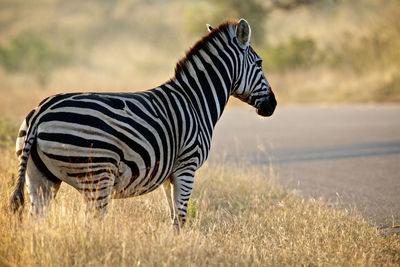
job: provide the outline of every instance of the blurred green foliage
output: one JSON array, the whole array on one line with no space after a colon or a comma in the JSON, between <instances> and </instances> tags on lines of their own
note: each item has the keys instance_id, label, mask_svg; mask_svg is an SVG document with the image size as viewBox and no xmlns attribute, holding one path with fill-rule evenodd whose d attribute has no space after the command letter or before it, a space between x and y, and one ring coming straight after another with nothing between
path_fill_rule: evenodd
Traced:
<instances>
[{"instance_id":1,"label":"blurred green foliage","mask_svg":"<svg viewBox=\"0 0 400 267\"><path fill-rule=\"evenodd\" d=\"M267 44L262 48L260 50L260 57L263 58L263 64L265 68L272 71L276 71L283 72L291 69L300 68L308 68L316 65L322 63L326 56L325 52L320 50L313 39L308 37L303 38L292 36L288 41L279 43L276 45Z\"/></svg>"},{"instance_id":2,"label":"blurred green foliage","mask_svg":"<svg viewBox=\"0 0 400 267\"><path fill-rule=\"evenodd\" d=\"M3 147L12 146L14 143L18 131L18 127L17 125L12 123L8 120L4 118L0 117L0 148Z\"/></svg>"},{"instance_id":3,"label":"blurred green foliage","mask_svg":"<svg viewBox=\"0 0 400 267\"><path fill-rule=\"evenodd\" d=\"M0 63L4 68L6 70L10 72L25 72L34 74L39 84L44 85L47 83L52 71L56 68L67 64L71 62L71 57L65 52L58 49L49 42L32 33L23 33L12 40L8 46L0 46Z\"/></svg>"},{"instance_id":4,"label":"blurred green foliage","mask_svg":"<svg viewBox=\"0 0 400 267\"><path fill-rule=\"evenodd\" d=\"M238 19L245 18L251 26L252 32L252 41L261 44L264 40L265 29L264 28L264 21L267 11L261 1L255 0L249 0L245 1L239 0L215 0L211 1L207 1L198 3L189 7L186 11L185 18L186 16L186 29L190 32L197 35L205 34L206 30L205 24L209 24L215 27L222 22L234 18Z\"/></svg>"},{"instance_id":5,"label":"blurred green foliage","mask_svg":"<svg viewBox=\"0 0 400 267\"><path fill-rule=\"evenodd\" d=\"M205 1L199 1L195 4L187 8L185 15L185 26L188 31L197 35L205 32L205 24L216 26L223 21L234 18L236 19L245 18L251 26L252 32L252 43L259 46L264 44L266 35L265 23L271 11L277 9L290 10L295 9L300 6L309 5L326 1L328 0L275 0L271 1L253 0L207 0Z\"/></svg>"},{"instance_id":6,"label":"blurred green foliage","mask_svg":"<svg viewBox=\"0 0 400 267\"><path fill-rule=\"evenodd\" d=\"M389 68L393 67L400 68L400 32L388 34L388 32L381 32L378 30L358 40L353 40L349 37L346 42L340 45L338 50L337 48L332 66L335 67L347 67L358 72L364 72L376 68Z\"/></svg>"},{"instance_id":7,"label":"blurred green foliage","mask_svg":"<svg viewBox=\"0 0 400 267\"><path fill-rule=\"evenodd\" d=\"M400 67L400 34L398 37L398 41L394 35L389 39L379 33L372 33L371 35L365 36L359 40L352 40L348 37L346 43L340 44L336 44L337 47L319 48L316 40L310 37L303 37L291 36L289 40L281 42L275 45L267 43L262 47L258 49L260 55L264 60L264 66L269 70L280 72L298 68L308 68L318 66L322 64L331 68L347 68L357 72L363 72L368 71L374 68L381 68Z\"/></svg>"}]
</instances>

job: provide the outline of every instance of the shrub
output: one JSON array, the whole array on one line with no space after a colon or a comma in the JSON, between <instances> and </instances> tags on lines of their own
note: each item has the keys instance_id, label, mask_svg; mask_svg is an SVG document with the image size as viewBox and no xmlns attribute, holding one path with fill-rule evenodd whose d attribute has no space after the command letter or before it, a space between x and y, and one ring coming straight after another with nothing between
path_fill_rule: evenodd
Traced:
<instances>
[{"instance_id":1,"label":"shrub","mask_svg":"<svg viewBox=\"0 0 400 267\"><path fill-rule=\"evenodd\" d=\"M280 71L286 71L291 69L309 67L321 63L324 57L324 52L319 49L318 48L314 40L308 37L302 38L293 36L286 42L282 42L276 45L267 44L265 47L260 50L260 55L264 60L264 65L267 69L271 70Z\"/></svg>"},{"instance_id":2,"label":"shrub","mask_svg":"<svg viewBox=\"0 0 400 267\"><path fill-rule=\"evenodd\" d=\"M0 46L0 65L2 65L4 69L10 72L24 72L31 73L36 76L37 81L42 85L47 83L51 73L54 69L70 62L70 57L64 52L53 46L50 42L46 41L32 33L26 33L18 36L10 42L9 46Z\"/></svg>"}]
</instances>

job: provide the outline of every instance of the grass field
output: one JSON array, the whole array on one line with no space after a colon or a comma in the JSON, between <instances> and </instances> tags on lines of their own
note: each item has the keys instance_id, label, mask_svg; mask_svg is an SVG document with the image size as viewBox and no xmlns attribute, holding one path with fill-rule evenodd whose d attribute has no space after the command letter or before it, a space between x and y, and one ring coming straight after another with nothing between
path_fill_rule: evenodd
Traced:
<instances>
[{"instance_id":1,"label":"grass field","mask_svg":"<svg viewBox=\"0 0 400 267\"><path fill-rule=\"evenodd\" d=\"M45 218L29 218L26 204L22 222L6 211L16 172L16 161L12 148L3 148L0 152L2 163L0 170L0 244L0 266L132 266L136 265L179 266L281 266L285 265L308 266L355 266L400 265L400 238L396 235L385 235L377 229L370 226L355 212L337 210L321 201L312 199L306 200L293 192L288 192L278 185L271 169L229 165L213 166L205 165L198 173L194 190L189 207L188 221L181 233L176 234L170 222L163 193L160 189L145 196L123 200L113 200L107 216L103 222L96 221L86 222L84 218L84 204L76 190L64 184Z\"/></svg>"}]
</instances>

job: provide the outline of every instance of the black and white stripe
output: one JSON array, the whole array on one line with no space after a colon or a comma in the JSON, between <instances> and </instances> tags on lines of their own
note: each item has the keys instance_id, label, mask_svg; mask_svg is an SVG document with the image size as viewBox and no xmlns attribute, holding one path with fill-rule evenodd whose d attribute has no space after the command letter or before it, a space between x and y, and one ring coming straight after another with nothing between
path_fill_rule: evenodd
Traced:
<instances>
[{"instance_id":1,"label":"black and white stripe","mask_svg":"<svg viewBox=\"0 0 400 267\"><path fill-rule=\"evenodd\" d=\"M80 93L62 94L47 98L27 116L22 125L17 140L17 153L20 162L18 183L11 199L12 209L17 210L23 202L23 188L26 174L29 194L32 202L32 212L39 212L56 193L62 180L71 185L81 192L87 201L89 210L95 209L104 211L111 198L124 198L147 193L164 184L171 210L171 215L177 225L185 222L188 201L193 187L195 171L203 164L209 154L213 130L227 103L229 96L233 95L257 108L258 113L264 117L272 114L276 105L276 101L262 70L260 58L249 45L251 31L246 21L242 19L238 22L227 22L214 29L210 29L210 33L197 43L177 65L174 78L157 88L137 93Z\"/></svg>"}]
</instances>

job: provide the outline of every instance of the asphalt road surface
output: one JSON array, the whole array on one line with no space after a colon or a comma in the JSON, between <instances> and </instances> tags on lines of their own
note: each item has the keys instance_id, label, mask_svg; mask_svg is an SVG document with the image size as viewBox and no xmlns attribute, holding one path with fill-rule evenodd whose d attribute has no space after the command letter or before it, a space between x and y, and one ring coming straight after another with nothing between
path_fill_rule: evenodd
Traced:
<instances>
[{"instance_id":1,"label":"asphalt road surface","mask_svg":"<svg viewBox=\"0 0 400 267\"><path fill-rule=\"evenodd\" d=\"M383 228L400 224L400 105L388 104L384 105L350 105L328 106L278 106L273 117L260 119L252 108L228 108L218 123L214 134L209 163L214 165L223 157L225 162L248 162L255 165L271 165L281 184L288 189L296 189L306 197L322 198L343 208L356 208L370 224Z\"/></svg>"}]
</instances>

